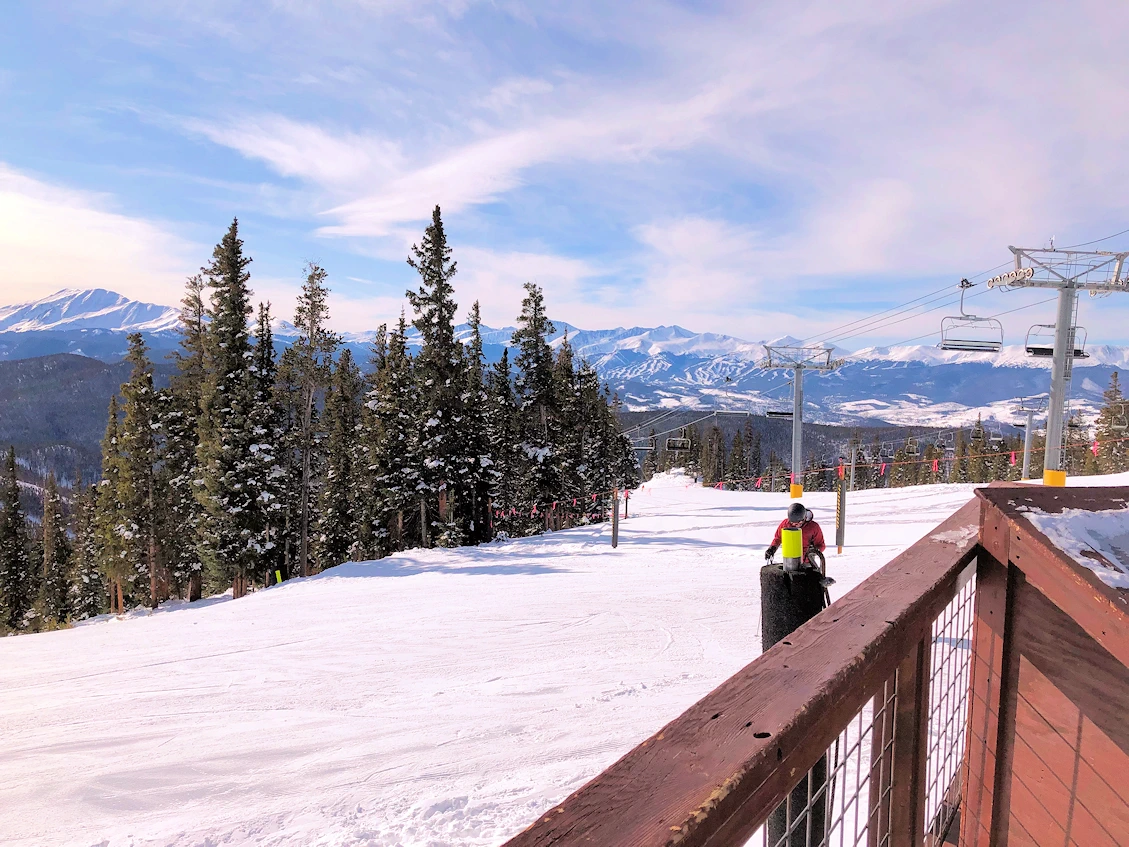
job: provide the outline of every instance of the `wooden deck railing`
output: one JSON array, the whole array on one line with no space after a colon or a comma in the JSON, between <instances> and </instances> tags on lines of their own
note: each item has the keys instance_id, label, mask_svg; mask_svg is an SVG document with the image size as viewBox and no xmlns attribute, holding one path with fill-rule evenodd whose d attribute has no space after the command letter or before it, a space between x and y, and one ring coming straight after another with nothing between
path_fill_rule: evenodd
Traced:
<instances>
[{"instance_id":1,"label":"wooden deck railing","mask_svg":"<svg viewBox=\"0 0 1129 847\"><path fill-rule=\"evenodd\" d=\"M726 847L744 844L765 829L766 820L783 804L787 834L771 847L812 843L813 822L827 828L824 843L842 845L914 845L939 843L959 802L967 710L969 654L980 507L973 501L800 629L757 659L508 842L508 847L562 847L566 845L656 847ZM811 801L794 806L794 790L807 781Z\"/></svg>"}]
</instances>

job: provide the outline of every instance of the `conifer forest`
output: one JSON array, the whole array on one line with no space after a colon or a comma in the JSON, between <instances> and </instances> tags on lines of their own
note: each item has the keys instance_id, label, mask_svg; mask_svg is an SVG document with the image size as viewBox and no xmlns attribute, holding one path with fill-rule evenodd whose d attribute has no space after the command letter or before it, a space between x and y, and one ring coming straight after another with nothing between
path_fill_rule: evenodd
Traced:
<instances>
[{"instance_id":1,"label":"conifer forest","mask_svg":"<svg viewBox=\"0 0 1129 847\"><path fill-rule=\"evenodd\" d=\"M109 401L99 480L74 486L67 509L53 474L43 482L43 520L37 525L23 513L15 452L8 449L0 485L0 631L39 631L88 617L177 598L190 600L231 589L235 598L281 579L310 575L345 561L375 559L407 548L476 544L606 519L613 491L637 484L635 458L616 421L616 401L588 363L577 360L566 339L553 349L547 340L554 332L540 287L528 282L511 345L496 364L484 361L477 302L468 309L469 340L456 339L455 263L438 208L407 261L420 278L407 297L413 313L379 329L367 363L358 363L329 328L329 272L315 263L307 265L293 320L301 336L279 353L272 339L270 304L253 306L250 265L235 219L204 268L185 283L175 375L166 389L155 388L152 362L140 333L130 336L131 377ZM418 331L419 351L413 356L407 342L409 324Z\"/></svg>"}]
</instances>

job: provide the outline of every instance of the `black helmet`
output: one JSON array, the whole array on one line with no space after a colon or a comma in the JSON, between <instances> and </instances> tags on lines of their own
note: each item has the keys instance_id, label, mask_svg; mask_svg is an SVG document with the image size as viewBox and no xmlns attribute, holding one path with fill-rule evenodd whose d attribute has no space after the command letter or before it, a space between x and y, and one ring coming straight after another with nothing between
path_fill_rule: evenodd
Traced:
<instances>
[{"instance_id":1,"label":"black helmet","mask_svg":"<svg viewBox=\"0 0 1129 847\"><path fill-rule=\"evenodd\" d=\"M796 524L802 523L810 519L810 512L799 502L795 502L790 505L788 512L787 518L789 522Z\"/></svg>"}]
</instances>

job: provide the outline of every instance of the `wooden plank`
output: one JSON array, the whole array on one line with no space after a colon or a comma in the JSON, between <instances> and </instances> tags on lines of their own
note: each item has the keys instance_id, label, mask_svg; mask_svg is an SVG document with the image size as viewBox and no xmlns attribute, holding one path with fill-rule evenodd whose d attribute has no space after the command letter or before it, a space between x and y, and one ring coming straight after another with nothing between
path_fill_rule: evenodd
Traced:
<instances>
[{"instance_id":1,"label":"wooden plank","mask_svg":"<svg viewBox=\"0 0 1129 847\"><path fill-rule=\"evenodd\" d=\"M844 726L892 673L910 646L925 638L936 615L953 596L957 575L975 553L979 505L970 503L855 589L723 684L507 843L513 847L560 845L694 846L743 843L832 743Z\"/></svg>"},{"instance_id":2,"label":"wooden plank","mask_svg":"<svg viewBox=\"0 0 1129 847\"><path fill-rule=\"evenodd\" d=\"M899 666L896 707L894 715L894 754L890 820L891 844L919 847L925 842L926 762L928 746L930 655L931 639L922 639Z\"/></svg>"},{"instance_id":3,"label":"wooden plank","mask_svg":"<svg viewBox=\"0 0 1129 847\"><path fill-rule=\"evenodd\" d=\"M966 744L960 842L965 847L991 847L992 824L995 801L1002 690L1004 674L1004 650L1008 601L1008 581L1006 567L983 548L977 563L976 619L974 624L970 676L970 689Z\"/></svg>"}]
</instances>

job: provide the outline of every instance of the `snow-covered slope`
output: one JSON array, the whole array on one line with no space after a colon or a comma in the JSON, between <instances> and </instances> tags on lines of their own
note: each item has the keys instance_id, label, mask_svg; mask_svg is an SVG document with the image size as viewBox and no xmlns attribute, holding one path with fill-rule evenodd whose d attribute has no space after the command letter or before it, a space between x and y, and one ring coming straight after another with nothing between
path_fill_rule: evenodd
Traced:
<instances>
[{"instance_id":1,"label":"snow-covered slope","mask_svg":"<svg viewBox=\"0 0 1129 847\"><path fill-rule=\"evenodd\" d=\"M26 332L93 329L115 331L152 333L174 331L178 325L178 312L174 308L134 301L114 292L101 289L83 290L65 289L41 300L0 308L0 332Z\"/></svg>"},{"instance_id":2,"label":"snow-covered slope","mask_svg":"<svg viewBox=\"0 0 1129 847\"><path fill-rule=\"evenodd\" d=\"M477 548L419 551L337 568L232 602L223 598L93 623L70 630L0 640L0 832L9 847L189 845L366 845L495 845L516 832L760 653L758 580L761 551L789 502L784 495L721 492L666 475L635 494L615 551L605 525ZM953 512L972 495L969 486L935 486L853 494L846 552L828 561L837 598ZM832 494L813 494L806 501L825 525L833 521Z\"/></svg>"}]
</instances>

